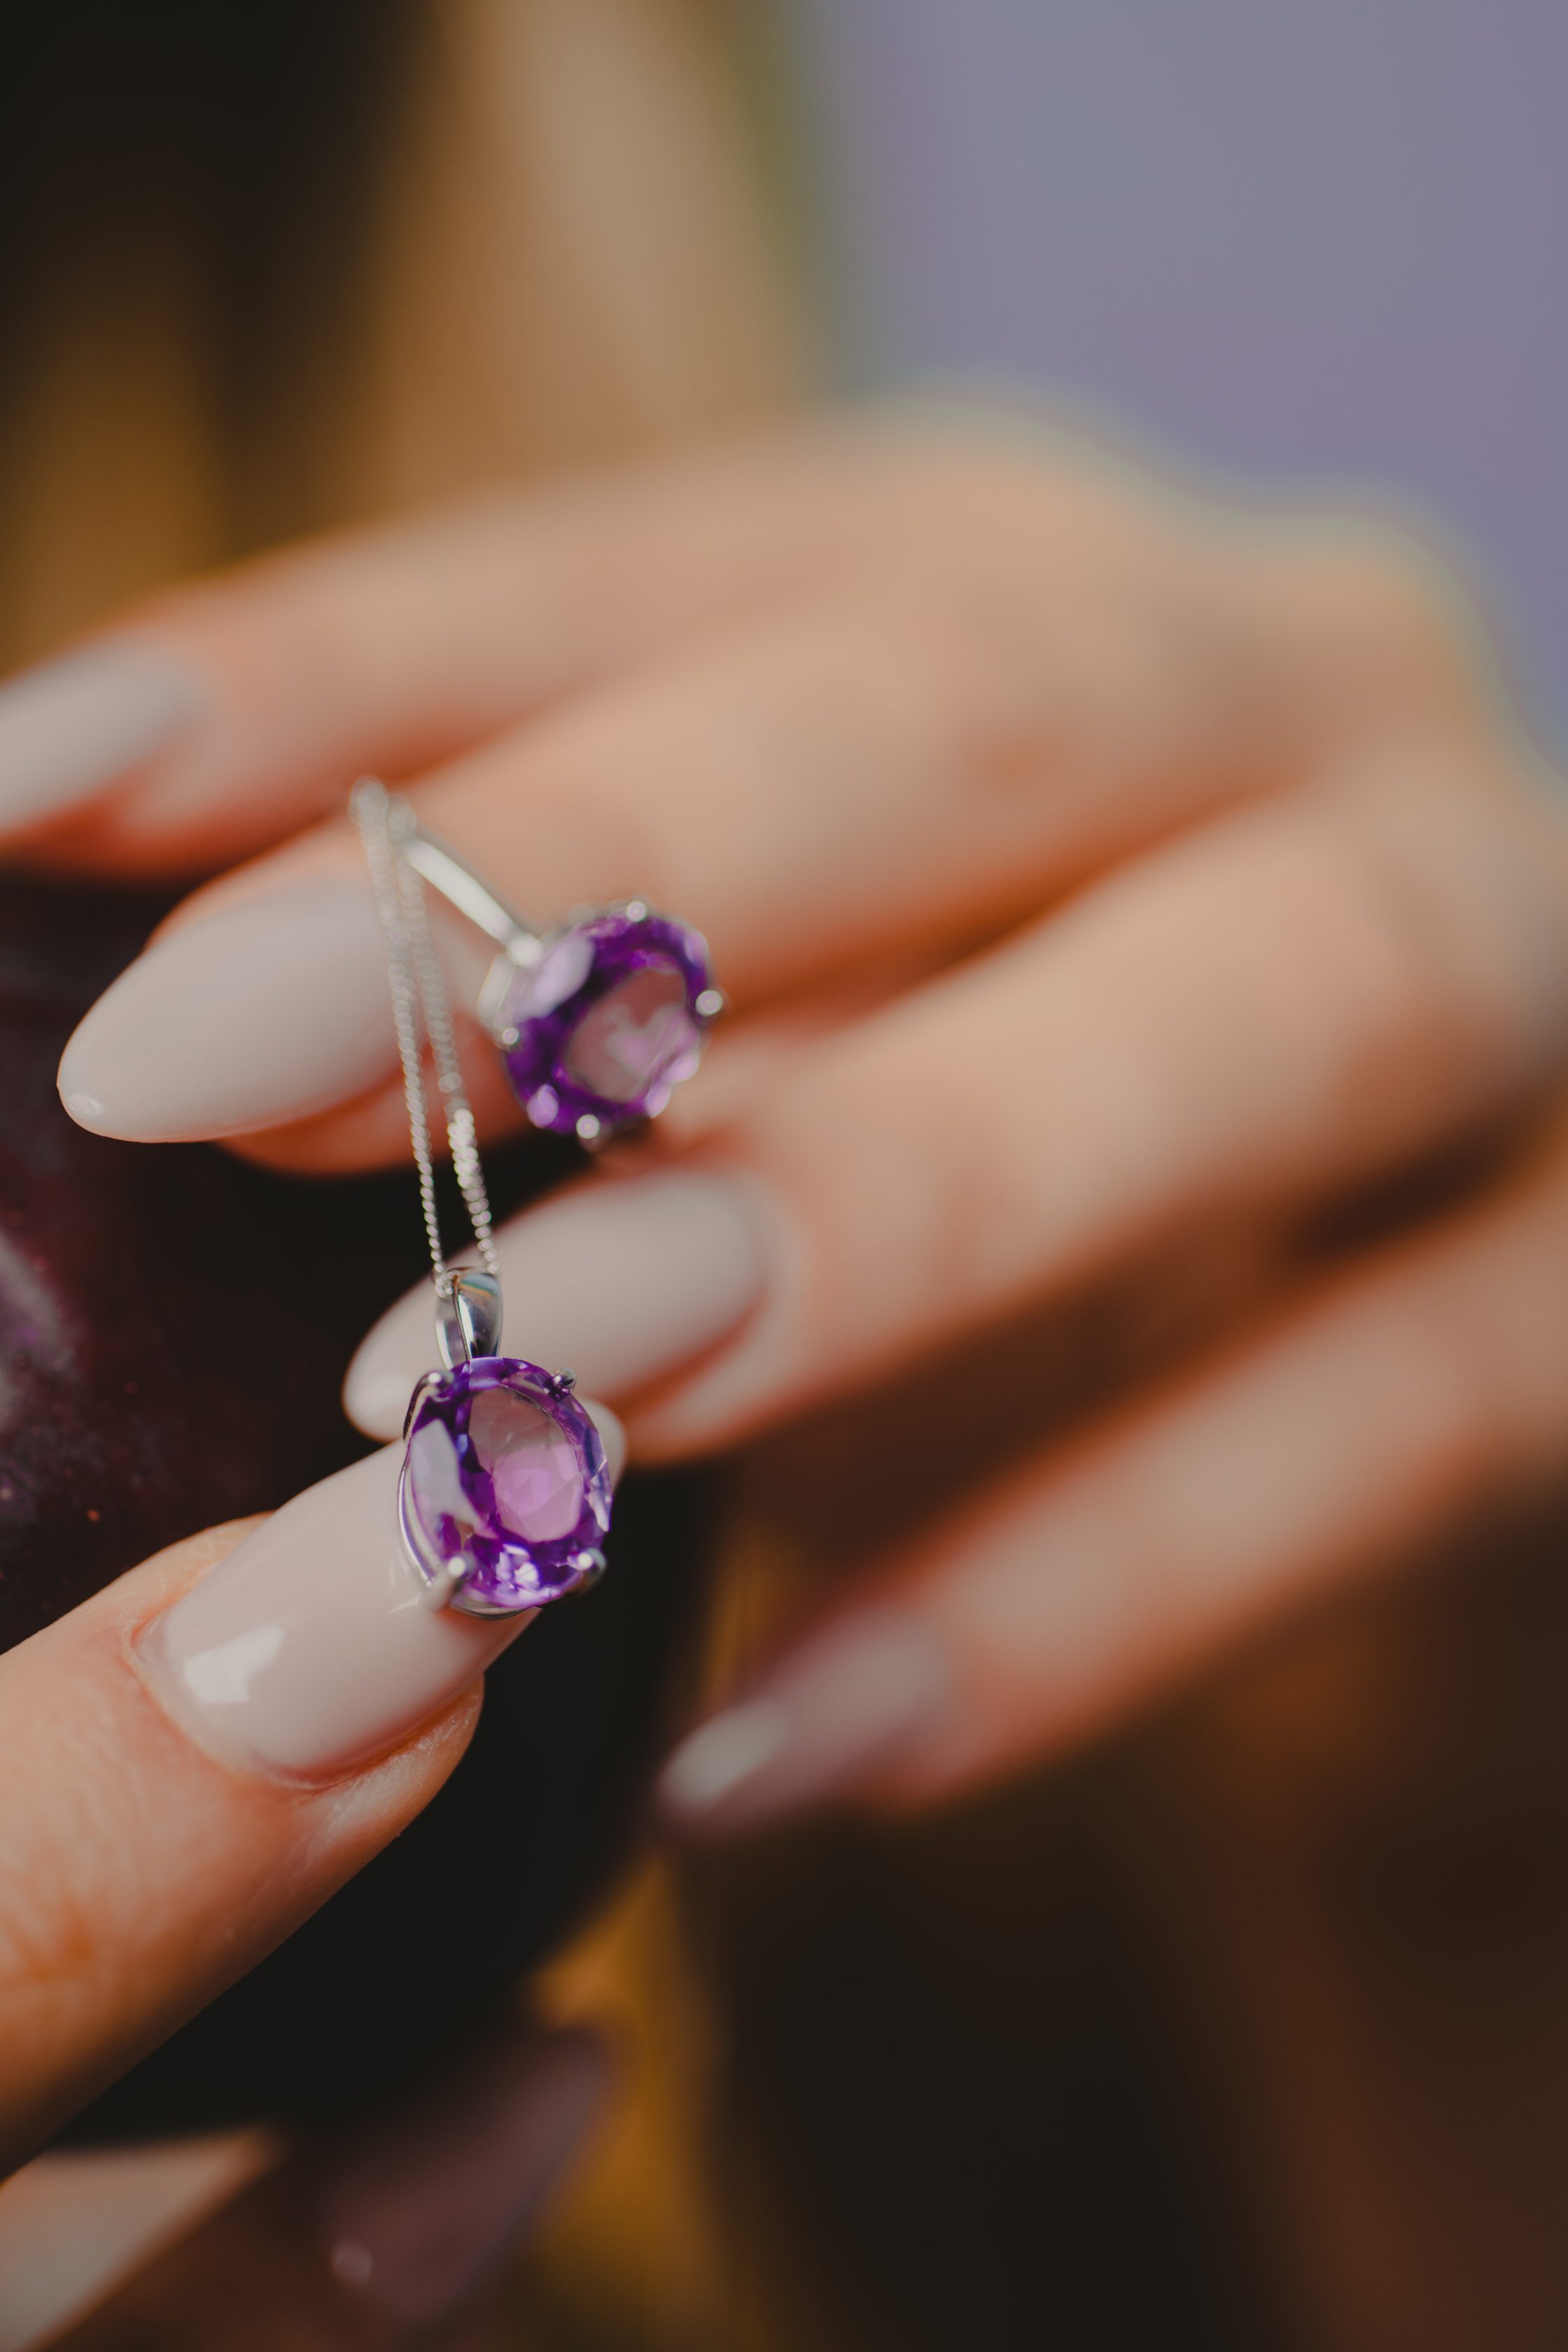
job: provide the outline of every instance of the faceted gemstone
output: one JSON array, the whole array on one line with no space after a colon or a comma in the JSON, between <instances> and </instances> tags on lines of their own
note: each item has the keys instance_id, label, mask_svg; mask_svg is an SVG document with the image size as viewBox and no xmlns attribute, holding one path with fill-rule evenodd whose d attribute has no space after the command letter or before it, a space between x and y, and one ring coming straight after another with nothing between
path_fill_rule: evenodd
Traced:
<instances>
[{"instance_id":1,"label":"faceted gemstone","mask_svg":"<svg viewBox=\"0 0 1568 2352\"><path fill-rule=\"evenodd\" d=\"M479 1393L471 1401L468 1431L475 1461L490 1478L497 1511L503 1521L529 1543L554 1542L574 1532L582 1509L582 1476L573 1439L552 1420L509 1391L498 1389Z\"/></svg>"},{"instance_id":2,"label":"faceted gemstone","mask_svg":"<svg viewBox=\"0 0 1568 2352\"><path fill-rule=\"evenodd\" d=\"M542 1605L592 1580L602 1566L600 1547L610 1522L610 1484L598 1433L564 1381L521 1360L481 1357L426 1379L416 1392L400 1489L403 1534L416 1563L430 1580L444 1579L448 1564L462 1564L463 1579L453 1605L482 1613L508 1613Z\"/></svg>"},{"instance_id":3,"label":"faceted gemstone","mask_svg":"<svg viewBox=\"0 0 1568 2352\"><path fill-rule=\"evenodd\" d=\"M499 1024L508 1076L534 1125L562 1132L605 1133L661 1109L674 1087L696 1069L714 1009L707 943L692 929L637 906L592 917L552 938L533 967L519 972L503 1003Z\"/></svg>"},{"instance_id":4,"label":"faceted gemstone","mask_svg":"<svg viewBox=\"0 0 1568 2352\"><path fill-rule=\"evenodd\" d=\"M673 962L652 962L614 985L582 1015L569 1039L563 1064L570 1076L585 1088L622 1106L639 1098L696 1056L701 1043L696 1019L688 1009L685 980Z\"/></svg>"}]
</instances>

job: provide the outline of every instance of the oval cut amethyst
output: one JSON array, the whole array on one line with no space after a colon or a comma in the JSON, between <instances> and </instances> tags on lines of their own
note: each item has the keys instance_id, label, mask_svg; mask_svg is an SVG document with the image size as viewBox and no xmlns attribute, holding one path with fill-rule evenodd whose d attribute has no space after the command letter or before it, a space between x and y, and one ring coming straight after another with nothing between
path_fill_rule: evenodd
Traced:
<instances>
[{"instance_id":1,"label":"oval cut amethyst","mask_svg":"<svg viewBox=\"0 0 1568 2352\"><path fill-rule=\"evenodd\" d=\"M502 1614L536 1608L591 1582L603 1568L602 1540L610 1525L611 1488L598 1430L563 1378L521 1360L492 1357L471 1360L445 1373L428 1375L416 1392L399 1492L403 1536L416 1565L432 1583L446 1582L459 1565L462 1578L452 1605L478 1613Z\"/></svg>"},{"instance_id":2,"label":"oval cut amethyst","mask_svg":"<svg viewBox=\"0 0 1568 2352\"><path fill-rule=\"evenodd\" d=\"M605 1133L661 1110L674 1087L695 1070L716 1007L707 946L699 932L635 904L588 918L552 937L533 966L518 972L501 1004L498 1024L508 1077L534 1125L558 1132Z\"/></svg>"}]
</instances>

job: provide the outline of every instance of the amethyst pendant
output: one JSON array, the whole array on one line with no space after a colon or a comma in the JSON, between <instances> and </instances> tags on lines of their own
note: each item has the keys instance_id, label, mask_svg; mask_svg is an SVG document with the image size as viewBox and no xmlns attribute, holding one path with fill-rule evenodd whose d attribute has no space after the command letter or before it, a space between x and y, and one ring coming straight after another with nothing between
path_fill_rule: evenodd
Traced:
<instances>
[{"instance_id":1,"label":"amethyst pendant","mask_svg":"<svg viewBox=\"0 0 1568 2352\"><path fill-rule=\"evenodd\" d=\"M611 1486L604 1452L595 1423L573 1395L571 1378L516 1359L484 1355L423 1377L409 1406L406 1454L399 1486L399 1517L405 1549L429 1587L432 1602L482 1615L506 1615L537 1608L594 1582L605 1566L601 1543L611 1521Z\"/></svg>"},{"instance_id":2,"label":"amethyst pendant","mask_svg":"<svg viewBox=\"0 0 1568 2352\"><path fill-rule=\"evenodd\" d=\"M497 1008L495 1025L510 1082L534 1126L594 1141L662 1109L675 1086L696 1070L708 1028L724 1003L713 985L707 945L698 932L633 900L572 924L546 941L534 962L517 971Z\"/></svg>"}]
</instances>

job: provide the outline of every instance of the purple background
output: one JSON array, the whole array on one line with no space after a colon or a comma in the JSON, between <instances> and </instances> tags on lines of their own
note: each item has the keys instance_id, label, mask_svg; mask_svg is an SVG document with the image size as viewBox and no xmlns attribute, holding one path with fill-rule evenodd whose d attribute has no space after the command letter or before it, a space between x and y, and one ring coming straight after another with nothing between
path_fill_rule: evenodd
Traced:
<instances>
[{"instance_id":1,"label":"purple background","mask_svg":"<svg viewBox=\"0 0 1568 2352\"><path fill-rule=\"evenodd\" d=\"M832 233L846 374L864 383L945 372L1060 391L1195 456L1253 473L1363 486L1432 518L1461 543L1512 627L1513 647L1559 729L1568 715L1568 0L792 0L821 203Z\"/></svg>"}]
</instances>

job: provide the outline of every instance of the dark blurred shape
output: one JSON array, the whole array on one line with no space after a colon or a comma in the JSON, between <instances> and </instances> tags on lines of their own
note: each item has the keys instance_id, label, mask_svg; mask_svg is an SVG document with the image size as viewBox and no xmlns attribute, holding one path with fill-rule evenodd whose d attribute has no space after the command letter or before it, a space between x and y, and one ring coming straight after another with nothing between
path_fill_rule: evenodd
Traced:
<instances>
[{"instance_id":1,"label":"dark blurred shape","mask_svg":"<svg viewBox=\"0 0 1568 2352\"><path fill-rule=\"evenodd\" d=\"M1256 2255L1222 2193L1222 2141L1175 2042L1170 1990L1155 1974L1099 1811L1093 1773L1074 1772L892 1833L837 1827L784 1832L719 1862L689 1860L683 1886L705 1980L716 1990L726 2042L716 2126L724 2242L740 2266L754 2265L784 2341L826 2352L1006 2352L1058 2344L1075 2352L1258 2352L1283 2342L1265 2328Z\"/></svg>"},{"instance_id":2,"label":"dark blurred shape","mask_svg":"<svg viewBox=\"0 0 1568 2352\"><path fill-rule=\"evenodd\" d=\"M206 1147L134 1148L88 1136L66 1117L54 1090L57 1057L75 1020L136 950L159 910L145 902L0 886L0 1648L23 1639L151 1552L198 1528L269 1507L367 1450L342 1416L337 1392L349 1355L374 1317L421 1272L422 1235L411 1178L307 1184L268 1177ZM701 1536L693 1480L630 1480L617 1507L610 1577L593 1596L556 1610L494 1668L479 1731L452 1781L420 1820L284 1947L102 2099L77 2128L84 2134L182 2128L262 2114L328 2113L387 2091L464 2037L588 1902L622 1848L660 1726L660 1698L679 1629L695 1595ZM492 1183L501 1214L563 1172L572 1155L530 1149L495 1158Z\"/></svg>"},{"instance_id":3,"label":"dark blurred shape","mask_svg":"<svg viewBox=\"0 0 1568 2352\"><path fill-rule=\"evenodd\" d=\"M1074 2352L1555 2352L1568 2338L1568 1876L1567 1497L1559 1490L1441 1549L1415 1573L1336 1594L1082 1758L937 1817L898 1824L805 1826L682 1865L687 1912L722 2039L714 2176L723 2250L787 2343L824 2352L993 2352L1058 2345Z\"/></svg>"},{"instance_id":4,"label":"dark blurred shape","mask_svg":"<svg viewBox=\"0 0 1568 2352\"><path fill-rule=\"evenodd\" d=\"M380 215L385 173L425 10L423 0L268 0L266 7L204 5L204 0L53 0L47 5L0 5L0 425L31 384L37 355L110 289L128 283L149 297L143 332L166 332L159 304L174 303L206 377L204 406L221 444L211 488L230 510L210 518L216 544L240 549L272 531L310 462L342 354L353 346L358 286Z\"/></svg>"}]
</instances>

